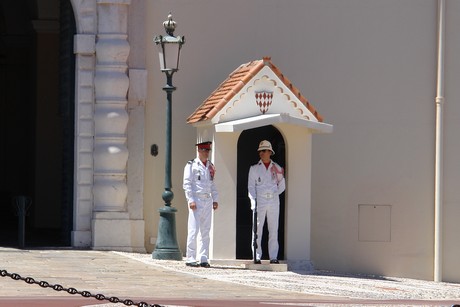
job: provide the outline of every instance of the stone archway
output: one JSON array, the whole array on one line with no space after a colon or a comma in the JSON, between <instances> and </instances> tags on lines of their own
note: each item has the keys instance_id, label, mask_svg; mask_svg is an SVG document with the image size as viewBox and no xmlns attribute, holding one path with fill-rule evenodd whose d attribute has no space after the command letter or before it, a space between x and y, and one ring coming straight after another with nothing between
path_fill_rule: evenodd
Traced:
<instances>
[{"instance_id":1,"label":"stone archway","mask_svg":"<svg viewBox=\"0 0 460 307\"><path fill-rule=\"evenodd\" d=\"M278 129L271 125L246 130L242 132L238 140L237 151L237 191L236 236L236 259L252 259L251 241L252 229L252 214L247 193L247 179L249 167L258 162L257 147L259 142L265 139L270 141L276 154L272 159L283 167L285 166L285 141ZM284 259L284 245L285 237L284 233L285 217L285 196L284 192L280 197L280 221L278 234L280 247L279 252L278 259ZM268 259L268 252L267 245L268 231L265 224L264 233L262 240L263 259Z\"/></svg>"}]
</instances>

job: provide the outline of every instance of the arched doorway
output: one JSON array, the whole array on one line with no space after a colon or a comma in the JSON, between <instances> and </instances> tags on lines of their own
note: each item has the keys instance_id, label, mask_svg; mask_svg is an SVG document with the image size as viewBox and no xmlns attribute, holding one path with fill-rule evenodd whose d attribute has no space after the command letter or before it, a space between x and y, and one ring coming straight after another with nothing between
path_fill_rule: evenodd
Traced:
<instances>
[{"instance_id":1,"label":"arched doorway","mask_svg":"<svg viewBox=\"0 0 460 307\"><path fill-rule=\"evenodd\" d=\"M236 235L236 259L252 259L252 213L248 196L247 183L249 167L259 161L257 150L259 142L264 139L270 141L276 154L271 158L276 162L283 167L285 167L285 144L284 139L279 131L274 126L270 125L243 131L239 138L237 147L237 202ZM280 197L280 218L278 235L279 245L280 245L278 259L284 259L285 199L284 192ZM264 234L262 238L263 259L268 259L268 249L267 245L268 237L268 231L265 223L264 230Z\"/></svg>"},{"instance_id":2,"label":"arched doorway","mask_svg":"<svg viewBox=\"0 0 460 307\"><path fill-rule=\"evenodd\" d=\"M0 3L0 82L0 106L2 110L0 120L0 214L2 221L0 228L0 246L16 246L18 242L18 219L16 212L15 200L18 195L28 196L32 201L26 219L25 246L70 246L70 233L72 225L73 193L74 106L74 68L73 37L76 32L72 6L70 0L58 1L44 9L39 6L51 4L49 2L22 0L5 0ZM46 12L48 16L40 16L40 12Z\"/></svg>"}]
</instances>

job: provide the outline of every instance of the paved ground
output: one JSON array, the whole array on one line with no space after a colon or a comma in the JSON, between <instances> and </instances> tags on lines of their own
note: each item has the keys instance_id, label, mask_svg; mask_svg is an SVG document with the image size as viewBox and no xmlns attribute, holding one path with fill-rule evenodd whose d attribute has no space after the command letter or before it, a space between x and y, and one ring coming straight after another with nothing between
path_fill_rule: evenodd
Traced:
<instances>
[{"instance_id":1,"label":"paved ground","mask_svg":"<svg viewBox=\"0 0 460 307\"><path fill-rule=\"evenodd\" d=\"M330 272L263 272L244 269L236 263L215 262L210 269L186 267L183 262L177 261L153 260L149 254L139 254L104 251L90 251L63 249L57 250L36 249L22 250L11 248L0 248L0 253L2 277L0 277L0 306L110 306L126 306L122 304L114 304L109 301L83 297L79 294L68 294L66 289L73 288L80 293L87 290L91 295L101 294L107 298L117 298L121 301L132 300L133 305L143 302L165 306L263 306L267 307L282 306L449 306L460 303L460 284L441 283L377 276L338 275ZM37 285L41 280L49 283L48 288ZM62 286L65 291L57 291L52 288L56 285ZM18 281L10 277L12 273L19 273ZM28 276L34 280L25 281Z\"/></svg>"}]
</instances>

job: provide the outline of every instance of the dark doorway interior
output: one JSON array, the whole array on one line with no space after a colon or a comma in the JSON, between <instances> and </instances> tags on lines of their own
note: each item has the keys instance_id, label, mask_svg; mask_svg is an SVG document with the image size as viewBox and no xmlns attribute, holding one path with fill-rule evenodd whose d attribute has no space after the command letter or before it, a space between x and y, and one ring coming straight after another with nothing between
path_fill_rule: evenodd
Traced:
<instances>
[{"instance_id":1,"label":"dark doorway interior","mask_svg":"<svg viewBox=\"0 0 460 307\"><path fill-rule=\"evenodd\" d=\"M264 139L270 141L276 154L271 158L276 162L283 167L285 167L285 145L284 140L281 134L275 127L270 125L243 131L240 136L238 141L237 174L237 201L236 256L237 259L252 259L252 213L248 196L247 183L249 167L259 161L257 150L259 142ZM283 193L280 197L280 218L278 236L280 246L278 259L284 259L284 242L285 198ZM263 259L268 259L268 231L265 223L262 241Z\"/></svg>"},{"instance_id":2,"label":"dark doorway interior","mask_svg":"<svg viewBox=\"0 0 460 307\"><path fill-rule=\"evenodd\" d=\"M25 247L66 246L70 245L70 234L72 222L73 182L74 73L73 36L75 32L75 23L70 0L48 2L33 0L1 0L0 5L0 109L0 196L0 246L18 246L19 241L17 202L17 196L27 196L31 201L25 220ZM38 12L45 12L39 6L54 3L54 7L47 6L46 12L47 16L41 17Z\"/></svg>"}]
</instances>

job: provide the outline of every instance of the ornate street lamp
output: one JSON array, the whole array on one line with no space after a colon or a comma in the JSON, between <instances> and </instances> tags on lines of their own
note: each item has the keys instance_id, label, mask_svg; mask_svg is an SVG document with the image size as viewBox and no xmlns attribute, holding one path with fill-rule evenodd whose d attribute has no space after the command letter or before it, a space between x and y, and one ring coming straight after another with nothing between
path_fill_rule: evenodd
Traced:
<instances>
[{"instance_id":1,"label":"ornate street lamp","mask_svg":"<svg viewBox=\"0 0 460 307\"><path fill-rule=\"evenodd\" d=\"M172 76L178 69L180 52L181 48L185 41L184 37L174 36L174 31L176 27L176 22L172 20L172 16L170 12L167 20L163 23L167 36L158 35L153 39L158 48L159 52L160 65L161 71L165 73L167 81L163 89L167 94L166 122L165 167L165 190L161 196L165 202L164 207L159 209L160 216L156 246L152 254L152 259L178 260L182 260L182 255L177 242L175 216L176 208L171 207L171 202L174 196L171 190L171 130L172 114L171 110L172 100L172 92L176 89L172 84Z\"/></svg>"}]
</instances>

